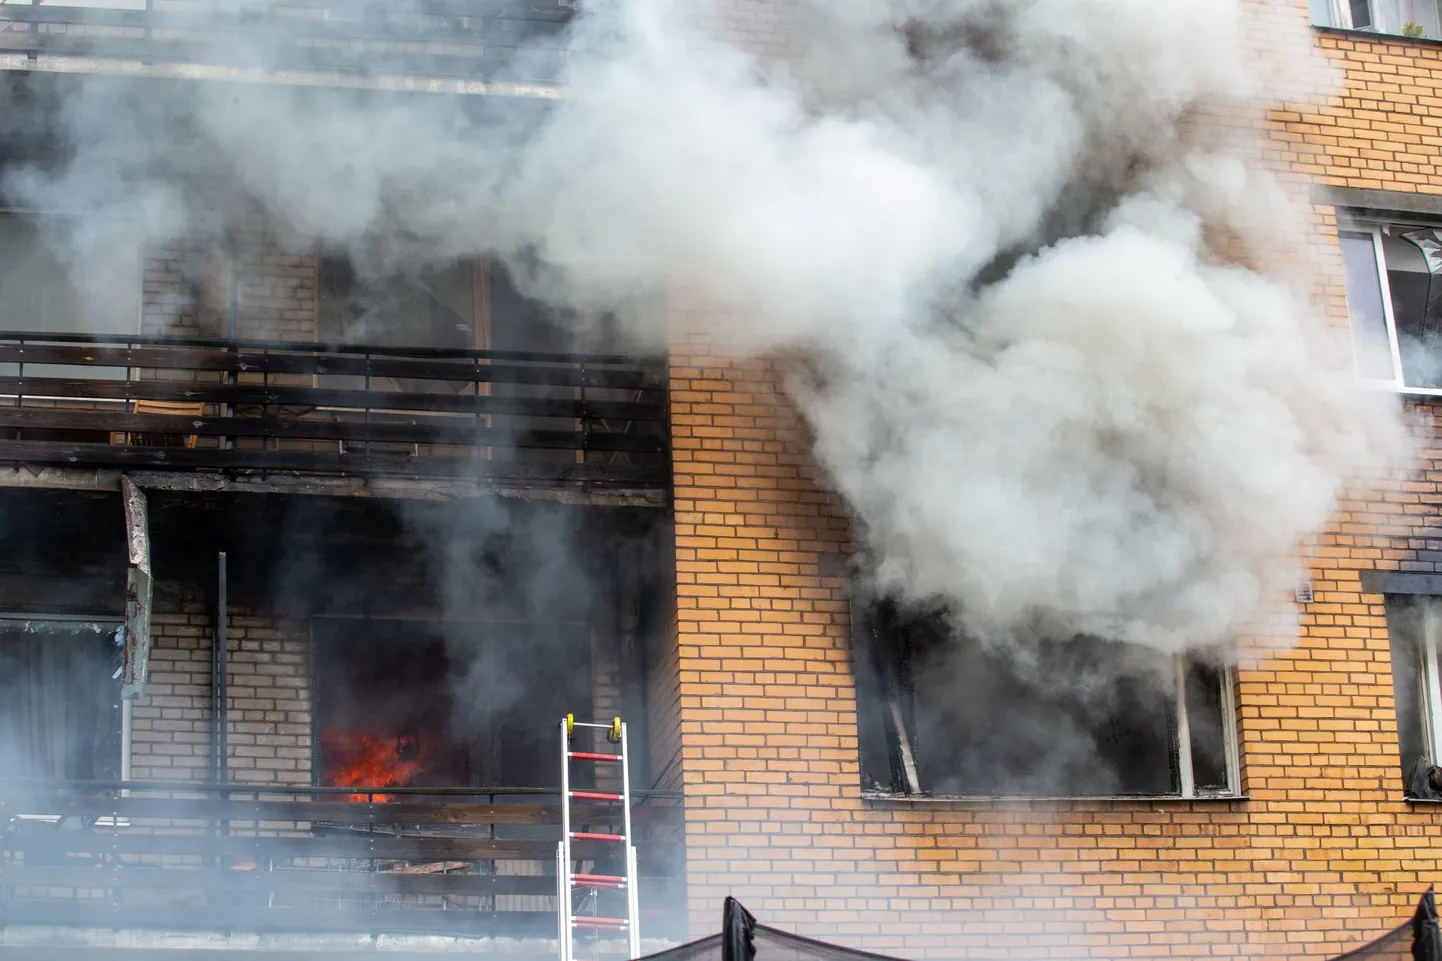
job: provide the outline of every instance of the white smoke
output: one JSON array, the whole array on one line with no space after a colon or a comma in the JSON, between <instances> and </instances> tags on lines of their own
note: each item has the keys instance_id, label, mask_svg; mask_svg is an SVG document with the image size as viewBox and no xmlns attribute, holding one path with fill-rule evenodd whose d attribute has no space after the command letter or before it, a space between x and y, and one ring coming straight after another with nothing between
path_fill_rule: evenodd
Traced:
<instances>
[{"instance_id":1,"label":"white smoke","mask_svg":"<svg viewBox=\"0 0 1442 961\"><path fill-rule=\"evenodd\" d=\"M305 91L184 84L142 105L93 84L61 109L78 155L63 171L9 177L10 192L37 201L80 198L84 207L123 205L166 237L209 227L225 182L301 236L351 247L389 265L481 253L535 256L537 291L593 311L628 310L671 289L713 307L716 331L741 354L801 353L812 373L788 385L814 431L816 457L854 514L869 573L880 589L921 606L946 605L973 635L1086 633L1174 648L1227 638L1291 575L1297 542L1325 522L1348 473L1396 450L1397 419L1363 403L1312 307L1284 281L1229 262L1278 240L1258 226L1299 220L1267 179L1191 120L1208 107L1264 97L1269 76L1316 94L1327 80L1310 65L1302 10L1281 0L834 0L744 7L764 33L766 11L797 25L764 59L727 40L716 19L662 0L590 2L570 37L569 93L542 121L466 117L459 98L421 97L399 102ZM1248 12L1266 16L1273 74L1257 76L1244 38ZM194 140L218 149L224 163L200 160ZM664 333L637 319L636 335Z\"/></svg>"}]
</instances>

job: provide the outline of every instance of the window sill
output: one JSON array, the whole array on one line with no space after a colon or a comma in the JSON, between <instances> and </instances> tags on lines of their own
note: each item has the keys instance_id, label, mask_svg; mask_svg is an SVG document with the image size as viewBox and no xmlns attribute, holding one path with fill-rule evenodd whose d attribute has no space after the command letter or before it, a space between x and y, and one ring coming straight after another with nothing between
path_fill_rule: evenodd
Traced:
<instances>
[{"instance_id":1,"label":"window sill","mask_svg":"<svg viewBox=\"0 0 1442 961\"><path fill-rule=\"evenodd\" d=\"M1442 798L1423 798L1404 796L1404 800L1408 805L1437 806L1442 805Z\"/></svg>"},{"instance_id":2,"label":"window sill","mask_svg":"<svg viewBox=\"0 0 1442 961\"><path fill-rule=\"evenodd\" d=\"M993 805L1035 804L1040 805L1079 805L1130 803L1151 804L1235 803L1249 801L1247 794L1203 795L1195 797L1182 797L1174 795L1145 796L1141 795L1093 796L1038 795L1034 796L930 795L912 795L871 791L861 793L861 800L871 802L890 802L957 805L979 807ZM1422 803L1442 803L1441 799Z\"/></svg>"},{"instance_id":3,"label":"window sill","mask_svg":"<svg viewBox=\"0 0 1442 961\"><path fill-rule=\"evenodd\" d=\"M1333 34L1353 39L1361 39L1373 41L1399 42L1409 44L1422 44L1435 45L1442 44L1442 38L1422 37L1409 37L1401 34L1385 33L1373 30L1363 30L1314 24L1313 28L1322 33Z\"/></svg>"}]
</instances>

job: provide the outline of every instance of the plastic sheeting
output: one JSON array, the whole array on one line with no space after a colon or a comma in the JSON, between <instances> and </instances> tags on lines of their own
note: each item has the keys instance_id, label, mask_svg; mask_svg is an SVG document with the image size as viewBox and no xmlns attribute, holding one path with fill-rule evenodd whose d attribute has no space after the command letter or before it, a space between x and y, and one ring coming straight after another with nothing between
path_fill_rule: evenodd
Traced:
<instances>
[{"instance_id":1,"label":"plastic sheeting","mask_svg":"<svg viewBox=\"0 0 1442 961\"><path fill-rule=\"evenodd\" d=\"M898 961L886 956L842 947L788 933L756 922L753 916L734 899L726 898L721 933L650 955L641 961ZM1442 934L1439 930L1434 892L1430 888L1422 897L1413 918L1373 941L1335 957L1334 961L1442 961Z\"/></svg>"}]
</instances>

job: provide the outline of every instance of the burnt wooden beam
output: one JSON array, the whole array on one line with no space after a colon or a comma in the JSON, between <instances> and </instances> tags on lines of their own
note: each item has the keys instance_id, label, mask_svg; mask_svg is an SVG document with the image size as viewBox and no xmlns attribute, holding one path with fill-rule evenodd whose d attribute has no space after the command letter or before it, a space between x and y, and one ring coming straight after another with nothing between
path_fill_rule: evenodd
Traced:
<instances>
[{"instance_id":1,"label":"burnt wooden beam","mask_svg":"<svg viewBox=\"0 0 1442 961\"><path fill-rule=\"evenodd\" d=\"M68 379L44 377L0 377L0 396L111 401L138 400L304 408L330 407L382 411L424 411L564 418L663 421L667 413L663 404L616 401L518 397L501 395L469 395L248 384L179 380L142 380Z\"/></svg>"},{"instance_id":2,"label":"burnt wooden beam","mask_svg":"<svg viewBox=\"0 0 1442 961\"><path fill-rule=\"evenodd\" d=\"M364 443L443 444L479 447L553 449L648 453L664 453L667 446L662 438L634 432L613 433L542 430L515 431L477 426L476 420L462 420L465 415L373 416L373 420L342 420L253 417L191 416L167 414L130 414L123 411L0 407L0 427L79 430L184 435L285 438Z\"/></svg>"},{"instance_id":3,"label":"burnt wooden beam","mask_svg":"<svg viewBox=\"0 0 1442 961\"><path fill-rule=\"evenodd\" d=\"M31 462L94 466L169 468L203 468L268 472L298 472L366 475L395 474L422 477L482 477L546 484L575 484L630 487L664 487L670 484L669 466L639 467L565 463L549 465L463 457L414 455L403 453L327 453L263 450L141 447L103 444L0 440L0 462Z\"/></svg>"}]
</instances>

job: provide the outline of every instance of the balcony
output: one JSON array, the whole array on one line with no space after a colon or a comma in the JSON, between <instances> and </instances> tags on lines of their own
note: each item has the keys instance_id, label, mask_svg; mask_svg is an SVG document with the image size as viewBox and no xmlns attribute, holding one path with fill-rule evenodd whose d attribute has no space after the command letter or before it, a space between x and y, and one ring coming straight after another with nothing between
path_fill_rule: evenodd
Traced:
<instances>
[{"instance_id":1,"label":"balcony","mask_svg":"<svg viewBox=\"0 0 1442 961\"><path fill-rule=\"evenodd\" d=\"M551 84L559 82L563 63L560 36L573 11L563 0L401 0L365 4L301 0L218 3L211 0L95 0L83 6L0 2L0 58L55 58L127 61L154 70L157 66L220 67L242 77L247 73L319 72L372 78L404 76L434 80L489 81L500 77L516 83ZM7 66L23 69L18 61Z\"/></svg>"},{"instance_id":2,"label":"balcony","mask_svg":"<svg viewBox=\"0 0 1442 961\"><path fill-rule=\"evenodd\" d=\"M330 788L269 785L188 785L136 782L0 781L0 927L11 924L65 927L272 932L401 934L470 937L555 938L556 849L560 834L558 796L540 789ZM682 809L674 792L638 792L633 810L643 937L675 938L686 914L680 881ZM585 871L622 874L606 844L577 841L575 851ZM573 808L578 830L615 830L616 805Z\"/></svg>"},{"instance_id":3,"label":"balcony","mask_svg":"<svg viewBox=\"0 0 1442 961\"><path fill-rule=\"evenodd\" d=\"M343 347L306 343L50 333L0 333L0 462L53 466L207 472L446 478L546 486L665 491L669 484L665 364L612 355L570 355L429 348Z\"/></svg>"}]
</instances>

